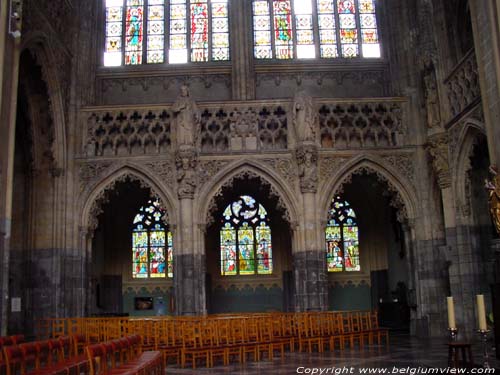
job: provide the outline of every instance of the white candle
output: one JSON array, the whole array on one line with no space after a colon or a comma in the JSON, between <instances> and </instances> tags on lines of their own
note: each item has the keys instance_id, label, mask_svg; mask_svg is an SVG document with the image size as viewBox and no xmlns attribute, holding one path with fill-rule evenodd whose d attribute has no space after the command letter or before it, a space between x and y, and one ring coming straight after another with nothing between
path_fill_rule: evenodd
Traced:
<instances>
[{"instance_id":1,"label":"white candle","mask_svg":"<svg viewBox=\"0 0 500 375\"><path fill-rule=\"evenodd\" d=\"M455 313L454 308L454 304L453 297L447 297L448 318L448 325L450 329L456 329Z\"/></svg>"},{"instance_id":2,"label":"white candle","mask_svg":"<svg viewBox=\"0 0 500 375\"><path fill-rule=\"evenodd\" d=\"M477 312L478 316L479 330L484 331L487 329L486 319L485 306L484 299L484 295L481 294L476 296L477 302Z\"/></svg>"}]
</instances>

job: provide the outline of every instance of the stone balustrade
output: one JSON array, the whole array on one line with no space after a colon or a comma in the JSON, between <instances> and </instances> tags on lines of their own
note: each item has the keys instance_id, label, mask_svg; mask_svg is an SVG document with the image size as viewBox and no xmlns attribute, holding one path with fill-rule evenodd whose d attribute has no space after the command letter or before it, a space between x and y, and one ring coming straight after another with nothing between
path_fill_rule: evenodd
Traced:
<instances>
[{"instance_id":1,"label":"stone balustrade","mask_svg":"<svg viewBox=\"0 0 500 375\"><path fill-rule=\"evenodd\" d=\"M447 94L451 117L450 120L452 120L467 110L479 101L481 95L479 83L478 68L474 50L471 50L457 65L446 79L444 82L447 88Z\"/></svg>"},{"instance_id":2,"label":"stone balustrade","mask_svg":"<svg viewBox=\"0 0 500 375\"><path fill-rule=\"evenodd\" d=\"M200 113L200 130L196 141L202 154L221 154L235 152L263 152L286 151L295 139L293 128L292 100L278 100L210 103L198 102ZM83 143L83 155L87 157L153 155L167 152L175 141L173 132L175 119L169 104L144 106L98 107L87 108L82 111L86 128L86 132ZM362 99L350 100L316 99L314 105L317 112L316 124L319 144L326 149L388 148L404 146L407 133L405 122L406 104L403 98L381 98L368 100Z\"/></svg>"}]
</instances>

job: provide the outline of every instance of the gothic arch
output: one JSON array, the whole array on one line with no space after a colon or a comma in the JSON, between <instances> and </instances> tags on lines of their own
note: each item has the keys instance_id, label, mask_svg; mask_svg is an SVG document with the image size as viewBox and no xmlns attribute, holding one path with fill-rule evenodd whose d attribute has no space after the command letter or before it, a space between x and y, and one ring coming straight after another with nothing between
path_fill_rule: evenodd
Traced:
<instances>
[{"instance_id":1,"label":"gothic arch","mask_svg":"<svg viewBox=\"0 0 500 375\"><path fill-rule=\"evenodd\" d=\"M328 212L331 201L335 195L342 191L344 185L349 182L353 175L368 172L374 173L380 181L386 182L389 188L395 195L390 204L398 209L398 220L402 222L406 220L411 220L416 218L416 205L417 197L411 183L406 177L402 177L393 167L386 166L384 162L373 156L369 155L361 155L347 162L334 173L326 182L321 189L319 206L320 210L320 214Z\"/></svg>"},{"instance_id":2,"label":"gothic arch","mask_svg":"<svg viewBox=\"0 0 500 375\"><path fill-rule=\"evenodd\" d=\"M292 225L298 222L298 210L295 204L296 200L293 192L281 176L280 176L270 168L257 162L248 160L244 161L240 160L227 166L216 174L213 177L199 192L199 197L204 197L203 201L200 198L199 209L200 215L202 222L199 224L209 224L211 221L211 214L216 197L221 194L224 187L232 184L235 179L244 176L248 176L260 178L262 182L268 184L272 193L278 198L278 202L285 212L285 219Z\"/></svg>"},{"instance_id":3,"label":"gothic arch","mask_svg":"<svg viewBox=\"0 0 500 375\"><path fill-rule=\"evenodd\" d=\"M172 193L162 188L160 183L143 171L136 167L127 165L119 167L108 175L107 177L99 181L90 191L84 200L81 219L81 227L86 229L86 233L91 236L97 227L97 217L102 211L102 205L106 202L108 193L114 189L117 183L129 179L133 181L139 181L142 187L149 189L152 195L158 198L166 209L169 224L174 228L177 221L177 212L174 204L175 200Z\"/></svg>"},{"instance_id":4,"label":"gothic arch","mask_svg":"<svg viewBox=\"0 0 500 375\"><path fill-rule=\"evenodd\" d=\"M48 100L51 112L53 123L54 139L52 143L52 151L55 168L65 168L67 160L66 157L66 148L67 142L66 138L65 111L65 107L62 92L61 83L57 73L58 64L53 52L50 47L49 38L43 33L38 31L36 32L30 32L23 36L23 43L21 47L21 51L28 51L34 58L37 63L41 68L43 80L45 81L48 91Z\"/></svg>"},{"instance_id":5,"label":"gothic arch","mask_svg":"<svg viewBox=\"0 0 500 375\"><path fill-rule=\"evenodd\" d=\"M457 151L455 156L454 154L454 162L453 166L455 190L457 199L457 209L461 215L468 216L470 209L468 187L469 172L471 168L471 161L470 159L473 153L474 147L481 138L486 136L483 123L469 118L464 125L461 130L455 146Z\"/></svg>"}]
</instances>

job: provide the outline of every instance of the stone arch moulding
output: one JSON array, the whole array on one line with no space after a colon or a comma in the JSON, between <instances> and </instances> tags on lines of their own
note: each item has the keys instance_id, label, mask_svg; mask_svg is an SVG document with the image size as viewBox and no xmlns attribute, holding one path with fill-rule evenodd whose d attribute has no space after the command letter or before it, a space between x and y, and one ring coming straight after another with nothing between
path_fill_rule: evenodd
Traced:
<instances>
[{"instance_id":1,"label":"stone arch moulding","mask_svg":"<svg viewBox=\"0 0 500 375\"><path fill-rule=\"evenodd\" d=\"M54 168L65 168L67 163L66 154L66 128L64 100L62 96L61 83L58 77L57 68L59 65L55 56L50 47L49 38L43 33L38 31L36 32L30 32L23 36L23 43L21 47L21 52L26 51L30 53L41 68L43 80L45 81L48 91L48 99L52 117L54 129L54 139L52 143L52 152L55 164Z\"/></svg>"},{"instance_id":2,"label":"stone arch moulding","mask_svg":"<svg viewBox=\"0 0 500 375\"><path fill-rule=\"evenodd\" d=\"M283 209L284 213L284 218L293 228L298 222L298 210L294 202L297 202L293 192L283 179L268 167L257 162L245 160L233 163L217 173L199 192L199 197L206 197L206 199L199 199L199 207L200 217L204 222L198 223L201 225L209 225L213 219L211 213L216 203L216 197L222 195L224 187L231 186L236 179L247 176L259 178L263 184L270 186L270 193L278 199L278 207Z\"/></svg>"},{"instance_id":3,"label":"stone arch moulding","mask_svg":"<svg viewBox=\"0 0 500 375\"><path fill-rule=\"evenodd\" d=\"M470 213L469 197L470 191L468 193L469 179L469 175L468 173L472 168L470 159L473 153L474 147L481 138L486 136L483 122L468 119L460 131L455 147L457 151L453 161L453 179L455 186L457 209L462 216L467 217Z\"/></svg>"},{"instance_id":4,"label":"stone arch moulding","mask_svg":"<svg viewBox=\"0 0 500 375\"><path fill-rule=\"evenodd\" d=\"M141 186L150 190L151 195L158 198L166 210L166 218L170 226L175 229L177 221L177 213L174 196L170 191L162 188L160 183L139 168L134 166L124 165L126 166L120 166L113 171L106 177L95 184L90 190L83 200L81 222L81 227L86 229L88 235L92 236L98 224L97 218L102 211L102 206L107 202L109 193L115 189L117 183L124 181L128 179L139 182Z\"/></svg>"},{"instance_id":5,"label":"stone arch moulding","mask_svg":"<svg viewBox=\"0 0 500 375\"><path fill-rule=\"evenodd\" d=\"M402 176L392 167L387 165L376 157L367 155L362 155L348 161L331 176L323 186L320 194L320 212L327 214L330 204L334 196L342 191L345 184L350 182L353 176L357 174L367 173L371 173L375 174L378 180L386 183L393 196L390 204L398 210L397 215L398 221L403 222L407 220L412 220L416 218L416 206L417 196L412 184L407 178Z\"/></svg>"}]
</instances>

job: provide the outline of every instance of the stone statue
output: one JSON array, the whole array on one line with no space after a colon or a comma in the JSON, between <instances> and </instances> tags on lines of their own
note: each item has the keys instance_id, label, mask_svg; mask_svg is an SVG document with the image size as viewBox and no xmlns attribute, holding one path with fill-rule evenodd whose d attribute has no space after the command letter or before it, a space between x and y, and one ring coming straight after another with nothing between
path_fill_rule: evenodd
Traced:
<instances>
[{"instance_id":1,"label":"stone statue","mask_svg":"<svg viewBox=\"0 0 500 375\"><path fill-rule=\"evenodd\" d=\"M441 122L440 106L439 99L437 84L436 74L434 64L430 56L426 56L424 59L423 79L424 87L424 92L426 105L427 115L427 124L429 128L431 128L439 126Z\"/></svg>"},{"instance_id":2,"label":"stone statue","mask_svg":"<svg viewBox=\"0 0 500 375\"><path fill-rule=\"evenodd\" d=\"M196 155L194 151L184 150L185 151L178 152L175 159L175 163L177 172L178 192L179 198L192 198L196 189L197 183L196 176L196 172L197 160Z\"/></svg>"},{"instance_id":3,"label":"stone statue","mask_svg":"<svg viewBox=\"0 0 500 375\"><path fill-rule=\"evenodd\" d=\"M489 195L489 205L491 217L498 236L500 236L500 176L496 167L490 166L489 170L492 176L491 180L485 180L485 186L488 191Z\"/></svg>"},{"instance_id":4,"label":"stone statue","mask_svg":"<svg viewBox=\"0 0 500 375\"><path fill-rule=\"evenodd\" d=\"M196 143L196 139L199 121L200 121L200 115L195 101L191 99L187 85L182 85L180 89L180 94L176 101L173 105L172 110L176 116L176 121L177 143L179 147L186 146L194 147Z\"/></svg>"},{"instance_id":5,"label":"stone statue","mask_svg":"<svg viewBox=\"0 0 500 375\"><path fill-rule=\"evenodd\" d=\"M297 160L301 191L314 193L317 191L318 177L318 169L317 165L318 157L318 153L317 149L313 146L307 146L305 147L301 147L296 150L296 158Z\"/></svg>"},{"instance_id":6,"label":"stone statue","mask_svg":"<svg viewBox=\"0 0 500 375\"><path fill-rule=\"evenodd\" d=\"M316 114L314 110L313 98L305 93L304 91L300 91L295 94L293 105L293 122L298 142L314 142L316 138L316 131L315 127L316 121Z\"/></svg>"}]
</instances>

